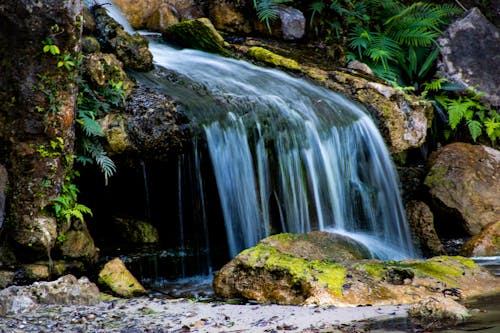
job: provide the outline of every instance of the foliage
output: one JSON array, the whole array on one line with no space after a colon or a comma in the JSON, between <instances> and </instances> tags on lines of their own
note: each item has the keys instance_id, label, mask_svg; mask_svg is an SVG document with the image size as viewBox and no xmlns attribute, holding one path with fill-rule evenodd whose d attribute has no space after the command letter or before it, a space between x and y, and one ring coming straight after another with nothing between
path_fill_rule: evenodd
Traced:
<instances>
[{"instance_id":1,"label":"foliage","mask_svg":"<svg viewBox=\"0 0 500 333\"><path fill-rule=\"evenodd\" d=\"M90 208L77 202L77 198L79 191L76 185L72 182L73 178L79 175L76 171L65 178L65 182L62 186L60 195L52 200L51 204L48 207L48 213L52 213L58 221L65 221L69 223L73 217L83 222L84 220L84 214L92 215Z\"/></svg>"},{"instance_id":2,"label":"foliage","mask_svg":"<svg viewBox=\"0 0 500 333\"><path fill-rule=\"evenodd\" d=\"M279 17L279 6L280 4L292 2L294 0L253 0L254 7L256 10L258 18L265 23L269 31L271 31L270 23L275 20Z\"/></svg>"}]
</instances>

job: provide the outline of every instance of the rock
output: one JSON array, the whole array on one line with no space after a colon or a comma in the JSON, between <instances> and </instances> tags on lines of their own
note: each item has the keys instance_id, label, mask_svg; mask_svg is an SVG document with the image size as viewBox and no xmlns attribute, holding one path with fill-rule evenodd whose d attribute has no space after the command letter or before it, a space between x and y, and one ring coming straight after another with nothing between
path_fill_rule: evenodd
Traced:
<instances>
[{"instance_id":1,"label":"rock","mask_svg":"<svg viewBox=\"0 0 500 333\"><path fill-rule=\"evenodd\" d=\"M206 16L203 10L203 1L195 0L168 0L168 2L175 10L179 17L180 21L187 20L192 20L200 18Z\"/></svg>"},{"instance_id":2,"label":"rock","mask_svg":"<svg viewBox=\"0 0 500 333\"><path fill-rule=\"evenodd\" d=\"M195 20L185 21L169 26L163 36L166 41L173 43L181 47L192 48L214 53L224 54L228 53L225 49L225 42L221 35L216 30L208 18L201 18Z\"/></svg>"},{"instance_id":3,"label":"rock","mask_svg":"<svg viewBox=\"0 0 500 333\"><path fill-rule=\"evenodd\" d=\"M60 234L61 241L59 242L58 246L64 258L71 259L81 260L88 263L94 263L98 256L99 250L95 245L91 235L90 234L85 223L80 223L80 227L76 228L74 227L63 234Z\"/></svg>"},{"instance_id":4,"label":"rock","mask_svg":"<svg viewBox=\"0 0 500 333\"><path fill-rule=\"evenodd\" d=\"M115 54L118 59L123 63L124 67L140 71L148 71L152 69L152 55L148 48L148 42L147 38L136 33L132 36L124 30L123 27L108 15L106 9L101 7L94 7L93 12L96 22L96 32L103 52Z\"/></svg>"},{"instance_id":5,"label":"rock","mask_svg":"<svg viewBox=\"0 0 500 333\"><path fill-rule=\"evenodd\" d=\"M154 226L147 222L139 220L120 218L115 218L113 222L115 229L119 235L121 239L127 243L144 244L156 243L159 241L159 237L158 230Z\"/></svg>"},{"instance_id":6,"label":"rock","mask_svg":"<svg viewBox=\"0 0 500 333\"><path fill-rule=\"evenodd\" d=\"M7 170L4 166L0 164L0 229L1 231L5 218L5 207L6 193L8 185L8 177Z\"/></svg>"},{"instance_id":7,"label":"rock","mask_svg":"<svg viewBox=\"0 0 500 333\"><path fill-rule=\"evenodd\" d=\"M51 282L36 282L29 286L20 287L18 286L12 286L0 291L0 315L23 313L35 310L38 304L87 305L97 305L100 301L100 295L97 286L85 277L78 279L70 274Z\"/></svg>"},{"instance_id":8,"label":"rock","mask_svg":"<svg viewBox=\"0 0 500 333\"><path fill-rule=\"evenodd\" d=\"M297 9L290 7L286 7L284 6L279 9L278 13L281 23L281 28L282 38L285 40L296 40L300 39L304 36L305 30L305 26L306 20L302 12Z\"/></svg>"},{"instance_id":9,"label":"rock","mask_svg":"<svg viewBox=\"0 0 500 333\"><path fill-rule=\"evenodd\" d=\"M248 49L248 55L254 59L258 61L274 67L279 67L290 70L298 70L302 67L294 60L289 58L287 58L272 52L262 47L255 46Z\"/></svg>"},{"instance_id":10,"label":"rock","mask_svg":"<svg viewBox=\"0 0 500 333\"><path fill-rule=\"evenodd\" d=\"M94 52L84 57L83 61L84 71L90 83L98 89L106 87L111 82L123 82L122 88L128 96L134 84L128 77L124 71L122 62L118 60L114 54L107 54L98 52Z\"/></svg>"},{"instance_id":11,"label":"rock","mask_svg":"<svg viewBox=\"0 0 500 333\"><path fill-rule=\"evenodd\" d=\"M472 257L491 256L500 256L500 219L499 221L491 223L485 226L480 233L476 235L470 239L464 244L460 250L460 254L466 256Z\"/></svg>"},{"instance_id":12,"label":"rock","mask_svg":"<svg viewBox=\"0 0 500 333\"><path fill-rule=\"evenodd\" d=\"M429 188L430 193L435 201L435 209L441 209L448 217L442 223L453 230L462 227L470 235L477 235L483 227L492 222L497 222L500 215L500 151L485 146L462 143L453 143L444 147L431 157L431 167L424 184Z\"/></svg>"},{"instance_id":13,"label":"rock","mask_svg":"<svg viewBox=\"0 0 500 333\"><path fill-rule=\"evenodd\" d=\"M408 310L408 315L411 322L427 330L436 329L447 326L453 326L463 322L471 316L469 312L465 307L454 300L443 296L430 296L411 306Z\"/></svg>"},{"instance_id":14,"label":"rock","mask_svg":"<svg viewBox=\"0 0 500 333\"><path fill-rule=\"evenodd\" d=\"M145 0L141 1L129 0L115 0L113 1L120 10L124 14L131 26L135 29L143 29L147 27L146 23L151 16L158 10L163 1L161 0Z\"/></svg>"},{"instance_id":15,"label":"rock","mask_svg":"<svg viewBox=\"0 0 500 333\"><path fill-rule=\"evenodd\" d=\"M57 223L55 218L46 216L31 217L27 216L23 216L23 225L27 226L31 225L31 228L20 228L12 234L12 237L17 243L26 245L30 250L38 252L46 256L48 252L53 248L56 242L57 234Z\"/></svg>"},{"instance_id":16,"label":"rock","mask_svg":"<svg viewBox=\"0 0 500 333\"><path fill-rule=\"evenodd\" d=\"M15 275L14 271L10 270L6 270L0 269L0 290L1 290L13 284Z\"/></svg>"},{"instance_id":17,"label":"rock","mask_svg":"<svg viewBox=\"0 0 500 333\"><path fill-rule=\"evenodd\" d=\"M128 137L133 146L134 152L140 152L143 157L151 157L155 159L164 159L173 153L178 153L183 151L192 138L187 128L188 120L181 114L171 98L158 92L140 85L138 88L133 90L126 102L126 114L123 115ZM163 72L160 68L159 75ZM151 75L156 75L154 71Z\"/></svg>"},{"instance_id":18,"label":"rock","mask_svg":"<svg viewBox=\"0 0 500 333\"><path fill-rule=\"evenodd\" d=\"M441 47L440 51L442 58L439 68L440 75L461 86L485 93L484 99L493 106L500 106L500 66L491 65L500 63L500 30L487 20L477 8L473 8L466 13L463 17L450 24L438 42Z\"/></svg>"},{"instance_id":19,"label":"rock","mask_svg":"<svg viewBox=\"0 0 500 333\"><path fill-rule=\"evenodd\" d=\"M84 36L82 39L82 53L84 54L88 54L100 52L100 45L96 38L92 36Z\"/></svg>"},{"instance_id":20,"label":"rock","mask_svg":"<svg viewBox=\"0 0 500 333\"><path fill-rule=\"evenodd\" d=\"M165 32L169 26L180 22L179 17L177 11L170 5L166 3L162 3L158 8L151 16L147 19L146 24L147 29L151 31Z\"/></svg>"},{"instance_id":21,"label":"rock","mask_svg":"<svg viewBox=\"0 0 500 333\"><path fill-rule=\"evenodd\" d=\"M82 10L83 24L83 33L88 35L94 33L96 29L96 23L93 15L88 7L84 6Z\"/></svg>"},{"instance_id":22,"label":"rock","mask_svg":"<svg viewBox=\"0 0 500 333\"><path fill-rule=\"evenodd\" d=\"M114 293L122 297L131 297L143 295L147 293L145 289L127 269L123 263L118 257L105 264L105 265L99 274L98 283L109 289Z\"/></svg>"},{"instance_id":23,"label":"rock","mask_svg":"<svg viewBox=\"0 0 500 333\"><path fill-rule=\"evenodd\" d=\"M444 248L438 236L434 227L434 217L429 207L424 202L413 200L406 204L406 210L408 222L414 236L418 241L425 255L432 256L445 254Z\"/></svg>"},{"instance_id":24,"label":"rock","mask_svg":"<svg viewBox=\"0 0 500 333\"><path fill-rule=\"evenodd\" d=\"M437 257L426 260L412 260L383 262L378 260L350 260L340 255L341 261L328 256L330 245L326 246L327 250L322 252L322 243L327 240L323 237L319 237L320 243L306 245L302 244L317 236L307 235L276 235L263 240L256 246L243 251L216 273L213 282L213 288L217 295L224 298L242 298L281 304L308 304L350 306L367 305L408 304L417 302L428 296L438 296L453 288L460 288L461 296L466 298L476 295L500 292L500 284L492 274L469 259L458 257ZM305 253L312 253L307 259Z\"/></svg>"},{"instance_id":25,"label":"rock","mask_svg":"<svg viewBox=\"0 0 500 333\"><path fill-rule=\"evenodd\" d=\"M215 27L219 30L232 33L240 33L249 34L251 31L251 25L245 14L245 4L237 2L225 0L220 1L213 1L209 2L209 16Z\"/></svg>"}]
</instances>

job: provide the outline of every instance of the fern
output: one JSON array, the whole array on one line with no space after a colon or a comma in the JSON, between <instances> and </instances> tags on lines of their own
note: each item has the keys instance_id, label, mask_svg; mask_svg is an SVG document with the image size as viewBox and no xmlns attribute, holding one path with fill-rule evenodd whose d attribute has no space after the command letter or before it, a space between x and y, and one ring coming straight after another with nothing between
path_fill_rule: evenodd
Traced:
<instances>
[{"instance_id":1,"label":"fern","mask_svg":"<svg viewBox=\"0 0 500 333\"><path fill-rule=\"evenodd\" d=\"M469 130L469 132L474 142L481 134L482 132L482 126L480 122L476 120L471 119L467 121L467 126Z\"/></svg>"},{"instance_id":2,"label":"fern","mask_svg":"<svg viewBox=\"0 0 500 333\"><path fill-rule=\"evenodd\" d=\"M280 4L285 3L291 2L294 0L254 0L254 7L256 10L259 20L264 22L269 31L271 31L270 23L278 18L279 14Z\"/></svg>"},{"instance_id":3,"label":"fern","mask_svg":"<svg viewBox=\"0 0 500 333\"><path fill-rule=\"evenodd\" d=\"M82 140L81 144L82 156L77 157L77 160L83 163L91 163L95 162L100 169L103 174L105 179L105 183L107 184L109 179L116 171L116 166L112 160L108 157L106 152L101 144L95 138L86 138Z\"/></svg>"}]
</instances>

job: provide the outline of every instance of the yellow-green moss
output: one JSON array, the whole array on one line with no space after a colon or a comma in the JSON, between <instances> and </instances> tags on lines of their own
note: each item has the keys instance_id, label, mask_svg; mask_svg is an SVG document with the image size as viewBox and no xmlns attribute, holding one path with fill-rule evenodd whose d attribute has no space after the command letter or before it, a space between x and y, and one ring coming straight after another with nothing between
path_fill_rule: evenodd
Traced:
<instances>
[{"instance_id":1,"label":"yellow-green moss","mask_svg":"<svg viewBox=\"0 0 500 333\"><path fill-rule=\"evenodd\" d=\"M433 167L425 179L424 184L430 187L434 187L439 185L441 184L445 185L449 185L452 183L447 179L445 177L449 171L446 168L442 167Z\"/></svg>"},{"instance_id":2,"label":"yellow-green moss","mask_svg":"<svg viewBox=\"0 0 500 333\"><path fill-rule=\"evenodd\" d=\"M292 70L300 70L301 66L293 59L287 58L272 52L264 48L255 46L248 49L248 54L256 60L275 66L281 67Z\"/></svg>"},{"instance_id":3,"label":"yellow-green moss","mask_svg":"<svg viewBox=\"0 0 500 333\"><path fill-rule=\"evenodd\" d=\"M357 269L365 272L370 276L375 278L380 279L385 275L386 271L386 265L382 263L374 264L363 263L356 265Z\"/></svg>"},{"instance_id":4,"label":"yellow-green moss","mask_svg":"<svg viewBox=\"0 0 500 333\"><path fill-rule=\"evenodd\" d=\"M475 264L473 260L467 258L456 256L438 256L440 257L435 257L428 260L410 263L402 265L412 268L417 276L421 276L423 275L431 277L437 280L445 282L451 285L456 286L455 278L461 277L466 269L473 269L477 268L477 264Z\"/></svg>"},{"instance_id":5,"label":"yellow-green moss","mask_svg":"<svg viewBox=\"0 0 500 333\"><path fill-rule=\"evenodd\" d=\"M346 274L346 269L340 265L326 260L309 260L292 256L278 252L275 248L260 244L252 248L245 250L240 255L247 258L249 266L261 266L271 272L276 271L280 271L285 273L291 277L293 283L303 282L318 285L328 289L331 294L341 298L342 294L342 286L345 282L344 278ZM295 237L288 234L278 237Z\"/></svg>"}]
</instances>

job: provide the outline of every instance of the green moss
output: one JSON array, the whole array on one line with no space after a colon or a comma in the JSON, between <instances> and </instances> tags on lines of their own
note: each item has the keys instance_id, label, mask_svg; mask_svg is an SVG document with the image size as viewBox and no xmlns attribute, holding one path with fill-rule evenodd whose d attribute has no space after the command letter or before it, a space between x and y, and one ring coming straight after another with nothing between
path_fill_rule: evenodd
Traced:
<instances>
[{"instance_id":1,"label":"green moss","mask_svg":"<svg viewBox=\"0 0 500 333\"><path fill-rule=\"evenodd\" d=\"M428 276L437 280L445 282L456 287L457 284L454 279L462 276L467 268L472 269L478 268L477 267L473 260L457 256L438 256L425 261L416 262L407 264L407 266L414 269L416 276L421 276L423 275Z\"/></svg>"},{"instance_id":2,"label":"green moss","mask_svg":"<svg viewBox=\"0 0 500 333\"><path fill-rule=\"evenodd\" d=\"M424 184L428 186L429 187L435 187L440 185L444 185L448 186L452 184L451 183L448 179L445 178L448 172L447 168L441 167L433 167L430 171L425 179Z\"/></svg>"},{"instance_id":3,"label":"green moss","mask_svg":"<svg viewBox=\"0 0 500 333\"><path fill-rule=\"evenodd\" d=\"M356 269L362 270L363 271L370 276L375 278L380 279L385 275L386 271L386 266L384 263L374 264L369 264L364 263L356 265Z\"/></svg>"},{"instance_id":4,"label":"green moss","mask_svg":"<svg viewBox=\"0 0 500 333\"><path fill-rule=\"evenodd\" d=\"M248 49L248 54L256 60L269 64L274 66L281 67L292 70L300 70L301 67L295 60L281 56L266 49L261 47L252 47Z\"/></svg>"},{"instance_id":5,"label":"green moss","mask_svg":"<svg viewBox=\"0 0 500 333\"><path fill-rule=\"evenodd\" d=\"M293 283L299 283L314 284L328 289L331 294L341 298L342 294L342 286L345 281L346 269L340 265L327 260L309 260L292 256L278 252L275 248L260 244L252 248L246 250L240 254L247 258L249 266L261 266L271 272L279 272L286 273L291 279ZM294 237L287 234L278 237Z\"/></svg>"},{"instance_id":6,"label":"green moss","mask_svg":"<svg viewBox=\"0 0 500 333\"><path fill-rule=\"evenodd\" d=\"M192 48L214 53L217 53L227 55L228 53L224 47L225 43L223 38L216 30L208 19L204 18L193 20L185 21L169 26L166 33L164 34L164 38L168 41L172 42L182 47Z\"/></svg>"}]
</instances>

